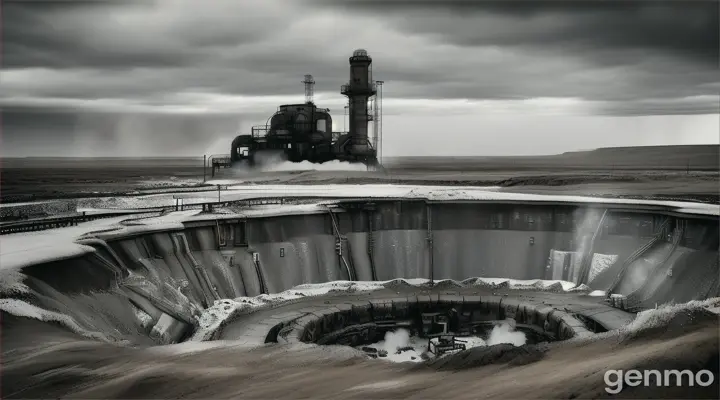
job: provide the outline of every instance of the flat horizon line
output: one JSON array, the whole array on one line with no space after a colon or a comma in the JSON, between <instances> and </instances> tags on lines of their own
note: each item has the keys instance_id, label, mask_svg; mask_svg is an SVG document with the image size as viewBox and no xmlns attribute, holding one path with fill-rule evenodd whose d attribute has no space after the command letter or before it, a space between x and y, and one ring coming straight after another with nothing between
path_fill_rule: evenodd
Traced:
<instances>
[{"instance_id":1,"label":"flat horizon line","mask_svg":"<svg viewBox=\"0 0 720 400\"><path fill-rule=\"evenodd\" d=\"M720 147L720 144L688 144L686 145L654 145L632 146L604 147L574 150L559 153L526 155L420 155L385 156L386 159L403 158L446 158L450 157L455 158L492 158L515 157L543 157L577 153L582 153L603 150L640 149L665 148L687 148ZM16 156L4 157L0 156L0 162L3 160L37 159L48 160L59 160L80 159L88 160L92 159L113 160L177 160L202 159L204 156L195 156L187 155L185 156Z\"/></svg>"}]
</instances>

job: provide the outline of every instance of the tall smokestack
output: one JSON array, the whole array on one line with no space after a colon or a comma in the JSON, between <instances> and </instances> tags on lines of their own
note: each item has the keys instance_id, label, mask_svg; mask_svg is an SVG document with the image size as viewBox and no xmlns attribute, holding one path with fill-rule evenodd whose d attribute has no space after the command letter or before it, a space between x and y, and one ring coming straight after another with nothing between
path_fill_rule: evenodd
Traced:
<instances>
[{"instance_id":1,"label":"tall smokestack","mask_svg":"<svg viewBox=\"0 0 720 400\"><path fill-rule=\"evenodd\" d=\"M354 51L353 56L349 58L350 66L350 80L348 84L344 85L341 90L342 94L347 96L349 100L349 132L351 143L351 152L358 155L367 153L372 150L368 144L368 99L376 93L375 85L372 80L372 75L371 66L372 60L365 49L359 49Z\"/></svg>"},{"instance_id":2,"label":"tall smokestack","mask_svg":"<svg viewBox=\"0 0 720 400\"><path fill-rule=\"evenodd\" d=\"M304 76L304 80L303 82L305 86L305 102L309 104L314 102L314 86L315 82L312 75L308 74Z\"/></svg>"}]
</instances>

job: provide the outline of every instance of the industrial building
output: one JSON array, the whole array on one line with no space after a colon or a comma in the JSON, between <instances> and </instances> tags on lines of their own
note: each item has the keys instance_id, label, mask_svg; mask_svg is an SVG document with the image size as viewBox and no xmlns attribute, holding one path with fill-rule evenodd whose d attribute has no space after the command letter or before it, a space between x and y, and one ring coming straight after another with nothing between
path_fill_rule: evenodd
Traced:
<instances>
[{"instance_id":1,"label":"industrial building","mask_svg":"<svg viewBox=\"0 0 720 400\"><path fill-rule=\"evenodd\" d=\"M253 126L250 134L240 135L233 140L230 153L232 163L247 162L251 167L263 162L264 156L277 157L293 162L308 161L315 163L321 163L333 160L364 163L369 166L378 165L378 153L381 135L381 93L382 81L374 81L372 75L372 59L364 49L357 49L349 59L350 67L350 78L347 84L342 85L340 92L348 98L349 128L348 132L333 132L333 120L329 109L317 107L314 102L314 80L312 75L305 75L305 102L300 104L287 104L279 106L278 111L270 117L265 125ZM369 135L369 122L373 122L372 136Z\"/></svg>"}]
</instances>

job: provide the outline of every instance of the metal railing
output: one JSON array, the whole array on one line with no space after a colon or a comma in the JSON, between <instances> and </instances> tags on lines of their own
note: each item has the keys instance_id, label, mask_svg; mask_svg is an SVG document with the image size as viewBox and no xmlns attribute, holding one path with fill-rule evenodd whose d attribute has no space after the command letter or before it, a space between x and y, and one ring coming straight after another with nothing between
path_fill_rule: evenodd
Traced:
<instances>
[{"instance_id":1,"label":"metal railing","mask_svg":"<svg viewBox=\"0 0 720 400\"><path fill-rule=\"evenodd\" d=\"M275 205L292 204L309 198L301 196L295 197L267 197L225 201L204 201L192 203L184 203L182 197L176 197L173 205L143 208L133 210L119 211L108 209L108 213L96 214L77 213L72 215L48 217L18 221L0 222L0 235L23 232L38 231L73 226L89 221L126 215L129 217L125 221L139 220L156 217L168 212L198 209L211 212L214 208L231 207L250 207L258 205ZM309 199L320 199L321 197L312 197Z\"/></svg>"},{"instance_id":2,"label":"metal railing","mask_svg":"<svg viewBox=\"0 0 720 400\"><path fill-rule=\"evenodd\" d=\"M232 157L229 156L225 157L221 157L213 158L212 161L212 165L215 166L226 166L230 164L231 162L231 158Z\"/></svg>"},{"instance_id":3,"label":"metal railing","mask_svg":"<svg viewBox=\"0 0 720 400\"><path fill-rule=\"evenodd\" d=\"M81 223L99 219L116 217L124 215L145 214L158 212L154 210L146 210L122 212L111 212L107 214L87 214L84 212L71 215L47 217L17 221L4 222L0 223L0 235L15 233L37 231L74 226Z\"/></svg>"},{"instance_id":4,"label":"metal railing","mask_svg":"<svg viewBox=\"0 0 720 400\"><path fill-rule=\"evenodd\" d=\"M359 93L375 93L377 90L377 83L370 83L366 86L354 86L352 83L342 84L341 87L340 93L344 95L357 91Z\"/></svg>"}]
</instances>

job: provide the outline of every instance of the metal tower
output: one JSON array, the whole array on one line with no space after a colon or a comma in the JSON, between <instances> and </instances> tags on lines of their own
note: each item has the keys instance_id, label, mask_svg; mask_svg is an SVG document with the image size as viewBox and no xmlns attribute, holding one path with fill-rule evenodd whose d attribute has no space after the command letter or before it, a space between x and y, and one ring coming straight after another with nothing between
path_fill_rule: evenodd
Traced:
<instances>
[{"instance_id":1,"label":"metal tower","mask_svg":"<svg viewBox=\"0 0 720 400\"><path fill-rule=\"evenodd\" d=\"M350 66L350 80L348 84L342 86L341 93L349 98L349 133L351 142L350 147L351 153L357 155L369 155L374 151L368 144L368 99L376 93L375 85L372 80L371 58L364 49L359 49L354 51L353 56L349 58Z\"/></svg>"},{"instance_id":2,"label":"metal tower","mask_svg":"<svg viewBox=\"0 0 720 400\"><path fill-rule=\"evenodd\" d=\"M377 143L375 144L375 148L377 155L378 162L382 165L382 114L383 116L382 101L383 87L384 81L380 80L376 82L378 95L376 95L375 103L376 111L375 121L374 122L377 130L375 132L375 139Z\"/></svg>"},{"instance_id":3,"label":"metal tower","mask_svg":"<svg viewBox=\"0 0 720 400\"><path fill-rule=\"evenodd\" d=\"M376 153L378 152L379 132L379 107L378 95L376 94L372 100L373 116L372 121L373 119L373 131L372 144L374 150L375 148Z\"/></svg>"}]
</instances>

